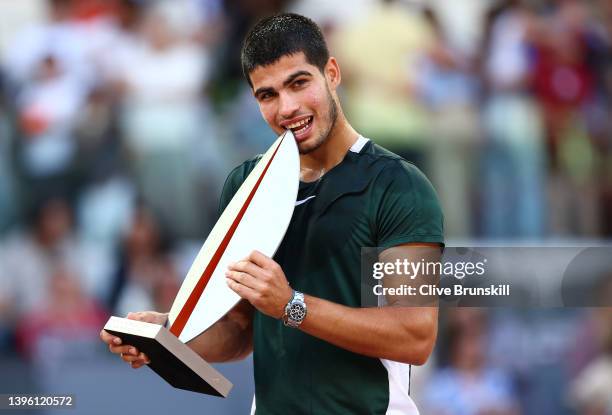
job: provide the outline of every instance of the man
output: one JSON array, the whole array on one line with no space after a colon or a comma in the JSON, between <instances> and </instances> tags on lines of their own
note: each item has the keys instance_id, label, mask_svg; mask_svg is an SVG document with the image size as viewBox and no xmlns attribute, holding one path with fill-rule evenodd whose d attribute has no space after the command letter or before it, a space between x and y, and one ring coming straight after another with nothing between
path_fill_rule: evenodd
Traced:
<instances>
[{"instance_id":1,"label":"man","mask_svg":"<svg viewBox=\"0 0 612 415\"><path fill-rule=\"evenodd\" d=\"M338 62L330 56L319 28L309 19L291 13L264 19L253 28L245 40L242 52L243 69L265 120L278 135L288 128L293 131L300 153L301 181L294 214L284 239L273 260L258 252L231 266L226 273L228 285L244 299L226 317L188 344L208 361L217 362L244 358L254 351L256 414L414 414L419 413L408 395L408 364L423 364L431 353L437 332L437 307L407 307L401 299L389 298L390 306L378 308L361 308L360 253L362 247L375 246L385 248L384 257L418 258L422 246L434 246L438 255L443 244L442 216L434 190L417 168L359 135L346 120L336 93L342 79ZM257 162L257 157L244 163L229 174L222 194L220 208L224 208ZM145 364L148 358L104 332L102 337L113 353L123 353L122 359L137 368ZM165 323L166 313L130 313L129 318Z\"/></svg>"}]
</instances>

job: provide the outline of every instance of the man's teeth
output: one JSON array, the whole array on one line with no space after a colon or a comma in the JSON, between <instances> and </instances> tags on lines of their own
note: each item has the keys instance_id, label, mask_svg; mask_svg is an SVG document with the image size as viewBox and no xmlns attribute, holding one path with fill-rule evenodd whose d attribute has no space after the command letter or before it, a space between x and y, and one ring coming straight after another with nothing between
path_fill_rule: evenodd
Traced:
<instances>
[{"instance_id":1,"label":"man's teeth","mask_svg":"<svg viewBox=\"0 0 612 415\"><path fill-rule=\"evenodd\" d=\"M291 124L287 126L290 130L291 129L297 128L308 123L310 119L310 117L305 119L304 119L295 123Z\"/></svg>"},{"instance_id":2,"label":"man's teeth","mask_svg":"<svg viewBox=\"0 0 612 415\"><path fill-rule=\"evenodd\" d=\"M308 127L308 125L305 125L304 127L298 130L295 130L294 132L295 134L299 134L305 131Z\"/></svg>"}]
</instances>

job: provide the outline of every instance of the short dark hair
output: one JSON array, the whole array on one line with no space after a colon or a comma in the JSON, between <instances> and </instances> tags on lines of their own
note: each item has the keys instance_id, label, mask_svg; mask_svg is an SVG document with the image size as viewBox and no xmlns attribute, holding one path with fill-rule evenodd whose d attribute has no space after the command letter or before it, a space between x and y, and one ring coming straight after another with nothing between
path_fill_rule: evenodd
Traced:
<instances>
[{"instance_id":1,"label":"short dark hair","mask_svg":"<svg viewBox=\"0 0 612 415\"><path fill-rule=\"evenodd\" d=\"M284 56L291 55L301 52L305 54L307 62L318 67L322 73L329 58L329 51L323 35L317 24L307 17L291 13L286 13L268 17L261 20L250 30L244 41L241 53L241 61L243 73L248 83L252 86L249 74L258 66L265 66L275 63Z\"/></svg>"}]
</instances>

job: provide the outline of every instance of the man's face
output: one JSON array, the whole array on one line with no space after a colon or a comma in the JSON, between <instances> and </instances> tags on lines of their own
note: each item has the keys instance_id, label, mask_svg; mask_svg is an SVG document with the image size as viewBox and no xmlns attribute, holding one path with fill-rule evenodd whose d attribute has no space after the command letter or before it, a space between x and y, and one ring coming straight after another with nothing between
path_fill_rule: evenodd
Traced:
<instances>
[{"instance_id":1,"label":"man's face","mask_svg":"<svg viewBox=\"0 0 612 415\"><path fill-rule=\"evenodd\" d=\"M332 95L329 82L317 67L307 62L303 52L297 54L284 56L276 62L267 66L258 66L250 74L254 95L258 103L263 117L273 130L279 135L287 129L292 130L301 154L306 154L313 151L325 142L335 123L337 116L337 107ZM332 79L332 89L336 86ZM336 72L332 71L331 76Z\"/></svg>"}]
</instances>

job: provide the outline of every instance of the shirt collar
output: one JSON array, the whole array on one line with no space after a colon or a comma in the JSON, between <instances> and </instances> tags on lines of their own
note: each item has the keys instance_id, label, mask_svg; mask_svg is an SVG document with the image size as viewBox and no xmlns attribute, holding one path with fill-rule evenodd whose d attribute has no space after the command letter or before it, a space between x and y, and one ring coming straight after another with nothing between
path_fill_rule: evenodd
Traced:
<instances>
[{"instance_id":1,"label":"shirt collar","mask_svg":"<svg viewBox=\"0 0 612 415\"><path fill-rule=\"evenodd\" d=\"M359 135L355 143L351 146L350 151L356 153L360 153L361 151L364 147L369 141L369 139Z\"/></svg>"}]
</instances>

